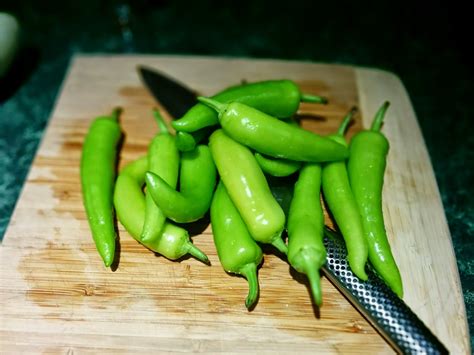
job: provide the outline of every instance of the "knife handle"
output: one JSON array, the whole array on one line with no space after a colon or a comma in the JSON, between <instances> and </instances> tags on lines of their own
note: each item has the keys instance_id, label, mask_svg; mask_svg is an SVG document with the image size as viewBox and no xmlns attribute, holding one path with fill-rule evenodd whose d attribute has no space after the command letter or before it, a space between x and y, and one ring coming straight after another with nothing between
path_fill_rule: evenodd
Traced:
<instances>
[{"instance_id":1,"label":"knife handle","mask_svg":"<svg viewBox=\"0 0 474 355\"><path fill-rule=\"evenodd\" d=\"M448 350L444 346L407 305L404 301L397 296L376 274L372 269L367 270L368 280L363 281L353 274L347 261L347 251L343 241L336 232L326 228L324 242L327 252L327 261L323 269L325 275L364 316L398 352L405 354L449 354Z\"/></svg>"}]
</instances>

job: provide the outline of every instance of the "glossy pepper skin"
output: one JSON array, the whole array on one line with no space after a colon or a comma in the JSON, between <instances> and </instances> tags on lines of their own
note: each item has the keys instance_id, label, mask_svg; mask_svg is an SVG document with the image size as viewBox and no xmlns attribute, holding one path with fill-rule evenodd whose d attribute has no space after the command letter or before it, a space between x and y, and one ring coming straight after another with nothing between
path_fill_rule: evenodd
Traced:
<instances>
[{"instance_id":1,"label":"glossy pepper skin","mask_svg":"<svg viewBox=\"0 0 474 355\"><path fill-rule=\"evenodd\" d=\"M276 177L285 177L295 173L301 168L301 162L285 159L274 158L266 156L257 152L254 154L257 161L263 172Z\"/></svg>"},{"instance_id":2,"label":"glossy pepper skin","mask_svg":"<svg viewBox=\"0 0 474 355\"><path fill-rule=\"evenodd\" d=\"M119 109L115 109L111 116L98 117L92 123L85 139L82 151L80 171L83 201L95 245L106 267L110 266L114 262L116 238L114 218L113 193L116 172L117 150L122 134L118 121Z\"/></svg>"},{"instance_id":3,"label":"glossy pepper skin","mask_svg":"<svg viewBox=\"0 0 474 355\"><path fill-rule=\"evenodd\" d=\"M244 104L233 102L229 104L223 104L207 98L199 97L198 100L212 107L217 111L220 124L227 135L236 141L251 148L260 153L274 157L307 162L321 162L341 160L348 158L348 149L340 144L299 127L286 123Z\"/></svg>"},{"instance_id":4,"label":"glossy pepper skin","mask_svg":"<svg viewBox=\"0 0 474 355\"><path fill-rule=\"evenodd\" d=\"M324 264L326 260L326 250L323 243L324 223L324 216L320 201L321 179L321 165L313 163L306 163L300 171L299 176L294 188L294 194L290 206L288 221L288 260L291 266L299 272L307 275L312 293L314 301L318 306L322 306L322 294L321 290L319 270Z\"/></svg>"},{"instance_id":5,"label":"glossy pepper skin","mask_svg":"<svg viewBox=\"0 0 474 355\"><path fill-rule=\"evenodd\" d=\"M302 163L297 161L285 159L275 158L271 157L255 152L254 154L257 161L262 169L264 173L276 177L286 177L293 174L298 171L301 167ZM299 127L299 123L294 119L290 118L291 119L281 120L291 125Z\"/></svg>"},{"instance_id":6,"label":"glossy pepper skin","mask_svg":"<svg viewBox=\"0 0 474 355\"><path fill-rule=\"evenodd\" d=\"M399 297L403 297L403 288L401 276L395 261L387 238L382 211L382 192L386 160L389 149L389 142L380 131L384 116L389 105L386 101L376 114L370 130L364 130L355 134L350 143L350 155L348 163L348 174L352 190L362 218L362 223L368 246L369 260L377 272L387 284Z\"/></svg>"},{"instance_id":7,"label":"glossy pepper skin","mask_svg":"<svg viewBox=\"0 0 474 355\"><path fill-rule=\"evenodd\" d=\"M215 163L220 176L232 201L236 207L245 223L252 237L258 242L271 244L286 255L287 248L281 237L285 222L285 216L283 210L273 196L263 173L250 150L227 136L220 128L210 136L209 145Z\"/></svg>"},{"instance_id":8,"label":"glossy pepper skin","mask_svg":"<svg viewBox=\"0 0 474 355\"><path fill-rule=\"evenodd\" d=\"M213 127L206 127L197 131L190 133L182 131L176 131L176 144L179 151L184 152L191 151L195 148L197 144L205 140L211 134L214 129Z\"/></svg>"},{"instance_id":9,"label":"glossy pepper skin","mask_svg":"<svg viewBox=\"0 0 474 355\"><path fill-rule=\"evenodd\" d=\"M251 236L245 224L230 198L223 183L220 181L214 195L211 206L211 223L214 241L218 256L222 266L226 272L234 273L242 275L248 280L249 286L249 291L245 303L246 307L251 310L258 298L259 292L259 287L257 273L257 267L261 263L263 256L261 249Z\"/></svg>"},{"instance_id":10,"label":"glossy pepper skin","mask_svg":"<svg viewBox=\"0 0 474 355\"><path fill-rule=\"evenodd\" d=\"M176 189L179 171L179 161L180 159L178 150L176 146L175 137L171 135L159 111L155 109L153 113L159 127L159 133L153 139L148 148L148 171L160 176L169 186ZM164 225L166 218L165 214L157 206L148 192L146 198L145 221L143 225L143 229L140 235L140 240L145 241L149 241L156 240L159 236Z\"/></svg>"},{"instance_id":11,"label":"glossy pepper skin","mask_svg":"<svg viewBox=\"0 0 474 355\"><path fill-rule=\"evenodd\" d=\"M300 102L327 103L326 99L318 96L303 94L295 83L289 80L270 80L233 86L211 97L220 102L227 103L232 101L236 101L244 103L257 109L279 118L287 118L293 116L298 109ZM205 127L217 125L219 123L217 115L215 111L203 104L199 103L194 106L181 118L172 122L172 126L178 131L190 132L194 132Z\"/></svg>"},{"instance_id":12,"label":"glossy pepper skin","mask_svg":"<svg viewBox=\"0 0 474 355\"><path fill-rule=\"evenodd\" d=\"M146 207L145 196L142 190L145 182L145 174L148 168L148 158L145 156L130 163L122 169L117 179L114 194L114 203L118 219L132 237L149 249L162 255L171 260L176 260L184 256L189 253L196 258L206 263L209 263L207 256L190 241L188 232L184 229L166 221L159 235L156 239L145 241L141 241L139 237L142 230L145 218L145 211Z\"/></svg>"},{"instance_id":13,"label":"glossy pepper skin","mask_svg":"<svg viewBox=\"0 0 474 355\"><path fill-rule=\"evenodd\" d=\"M162 212L169 218L174 221L180 223L186 223L195 221L203 217L209 209L216 184L216 168L209 147L205 145L200 145L190 152L183 152L181 158L181 164L179 181L180 187L179 192L166 183L162 178L150 172L146 173L147 192L153 199Z\"/></svg>"},{"instance_id":14,"label":"glossy pepper skin","mask_svg":"<svg viewBox=\"0 0 474 355\"><path fill-rule=\"evenodd\" d=\"M368 245L364 231L360 212L350 185L346 164L344 161L327 163L323 165L322 176L322 187L324 197L329 209L332 214L339 229L344 238L348 253L347 257L350 266L355 275L363 280L367 280L368 277L365 271L365 267L368 256ZM343 145L349 146L344 138L344 133L356 109L353 109L344 119L337 133L328 137Z\"/></svg>"}]
</instances>

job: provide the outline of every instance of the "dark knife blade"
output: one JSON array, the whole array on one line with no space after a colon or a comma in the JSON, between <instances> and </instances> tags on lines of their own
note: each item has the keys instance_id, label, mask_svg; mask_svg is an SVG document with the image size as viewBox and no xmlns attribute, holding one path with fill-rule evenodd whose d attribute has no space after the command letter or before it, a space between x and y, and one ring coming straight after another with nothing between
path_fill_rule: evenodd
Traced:
<instances>
[{"instance_id":1,"label":"dark knife blade","mask_svg":"<svg viewBox=\"0 0 474 355\"><path fill-rule=\"evenodd\" d=\"M324 242L327 252L327 259L322 271L327 277L339 290L361 313L398 352L406 354L424 353L429 354L447 354L448 350L444 346L408 306L405 302L401 299L371 270L367 270L368 280L363 282L353 274L348 264L347 257L347 251L342 237L335 232L327 228ZM179 118L191 107L197 103L196 95L193 91L169 76L147 67L139 66L138 70L145 85L155 97L173 117Z\"/></svg>"},{"instance_id":2,"label":"dark knife blade","mask_svg":"<svg viewBox=\"0 0 474 355\"><path fill-rule=\"evenodd\" d=\"M178 81L159 71L145 66L139 65L137 68L141 79L146 88L151 92L155 99L159 101L173 118L180 118L193 106L197 103L197 95L194 91Z\"/></svg>"}]
</instances>

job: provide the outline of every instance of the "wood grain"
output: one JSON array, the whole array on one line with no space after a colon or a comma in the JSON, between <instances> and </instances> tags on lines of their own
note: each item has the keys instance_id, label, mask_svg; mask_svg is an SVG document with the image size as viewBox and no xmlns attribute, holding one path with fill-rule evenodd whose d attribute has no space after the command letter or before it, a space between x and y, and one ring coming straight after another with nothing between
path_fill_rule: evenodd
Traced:
<instances>
[{"instance_id":1,"label":"wood grain","mask_svg":"<svg viewBox=\"0 0 474 355\"><path fill-rule=\"evenodd\" d=\"M237 353L241 352L314 353L393 353L387 343L327 280L323 278L324 306L320 311L312 305L306 281L290 269L285 261L268 252L260 271L261 295L255 311L247 312L244 305L248 285L243 278L230 276L221 269L213 244L210 227L204 222L195 226L193 240L210 258L212 266L206 266L191 258L172 263L140 246L119 226L121 248L118 268L113 272L104 268L92 242L82 206L79 178L79 162L83 139L91 120L118 105L124 108L121 123L126 136L121 155L120 166L143 154L156 129L150 109L157 104L142 86L135 71L136 64L146 64L163 70L206 96L244 79L250 81L277 78L290 78L297 81L305 91L330 97L330 104L326 106L303 104L300 111L304 127L322 133L332 132L350 107L356 103L361 110L348 136L367 125L378 106L388 98L392 103L383 129L391 143L384 195L384 209L389 236L405 283L406 301L453 353L470 353L466 317L452 245L435 179L414 112L402 84L391 74L374 70L322 64L268 60L165 56L79 56L74 59L0 249L1 275L0 294L1 336L0 341L2 352L108 352L112 353L171 352Z\"/></svg>"}]
</instances>

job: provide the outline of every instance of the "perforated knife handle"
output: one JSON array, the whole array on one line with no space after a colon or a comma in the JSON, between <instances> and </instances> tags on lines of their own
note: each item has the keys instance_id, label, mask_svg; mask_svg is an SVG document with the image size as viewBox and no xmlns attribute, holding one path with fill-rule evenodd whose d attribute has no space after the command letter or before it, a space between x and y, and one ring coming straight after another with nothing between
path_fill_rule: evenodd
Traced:
<instances>
[{"instance_id":1,"label":"perforated knife handle","mask_svg":"<svg viewBox=\"0 0 474 355\"><path fill-rule=\"evenodd\" d=\"M363 281L353 274L347 262L347 251L344 243L336 233L327 228L324 242L327 250L327 261L322 270L328 278L368 320L398 352L405 354L449 354L448 350L444 346L407 305L370 269L367 273L369 277L367 281Z\"/></svg>"}]
</instances>

